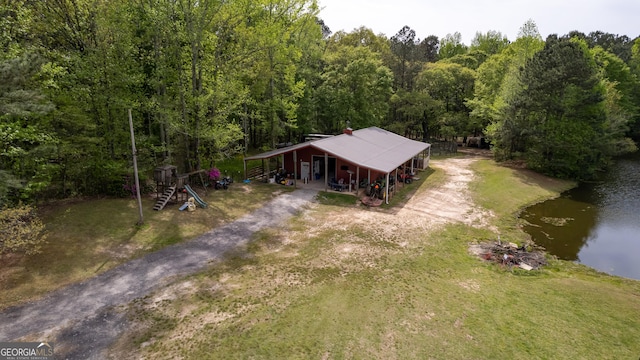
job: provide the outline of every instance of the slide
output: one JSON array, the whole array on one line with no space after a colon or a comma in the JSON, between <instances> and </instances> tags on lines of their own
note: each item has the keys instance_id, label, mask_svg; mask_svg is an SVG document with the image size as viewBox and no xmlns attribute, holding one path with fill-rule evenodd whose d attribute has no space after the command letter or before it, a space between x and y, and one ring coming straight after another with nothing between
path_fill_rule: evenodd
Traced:
<instances>
[{"instance_id":1,"label":"slide","mask_svg":"<svg viewBox=\"0 0 640 360\"><path fill-rule=\"evenodd\" d=\"M184 186L189 195L193 197L198 205L203 208L205 208L209 205L207 203L202 200L199 196L189 185L186 185Z\"/></svg>"}]
</instances>

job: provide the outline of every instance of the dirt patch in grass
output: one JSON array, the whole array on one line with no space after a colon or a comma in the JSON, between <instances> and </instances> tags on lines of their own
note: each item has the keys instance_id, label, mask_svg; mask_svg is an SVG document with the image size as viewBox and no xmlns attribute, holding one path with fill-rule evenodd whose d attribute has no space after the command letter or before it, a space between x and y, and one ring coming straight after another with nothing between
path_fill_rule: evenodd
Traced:
<instances>
[{"instance_id":1,"label":"dirt patch in grass","mask_svg":"<svg viewBox=\"0 0 640 360\"><path fill-rule=\"evenodd\" d=\"M489 159L493 158L493 153L491 150L487 149L483 149L474 147L470 147L462 146L463 147L458 147L458 153L464 154L467 155L471 155L477 158L479 157Z\"/></svg>"},{"instance_id":2,"label":"dirt patch in grass","mask_svg":"<svg viewBox=\"0 0 640 360\"><path fill-rule=\"evenodd\" d=\"M439 171L444 172L446 180L441 183L433 185L427 185L417 192L403 204L391 210L392 214L386 211L370 208L360 204L352 211L337 212L313 229L313 235L328 229L344 229L354 225L368 227L375 230L386 239L393 239L398 230L406 229L432 231L448 223L457 222L476 227L488 227L493 213L474 204L469 192L469 183L473 181L474 174L469 165L478 159L474 157L459 157L442 160L432 160L431 166Z\"/></svg>"}]
</instances>

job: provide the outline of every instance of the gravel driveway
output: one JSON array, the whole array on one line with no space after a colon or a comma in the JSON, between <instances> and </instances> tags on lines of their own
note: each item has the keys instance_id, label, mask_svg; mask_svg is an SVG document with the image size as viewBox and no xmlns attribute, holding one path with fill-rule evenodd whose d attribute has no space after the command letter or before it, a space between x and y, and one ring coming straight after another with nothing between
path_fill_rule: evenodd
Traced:
<instances>
[{"instance_id":1,"label":"gravel driveway","mask_svg":"<svg viewBox=\"0 0 640 360\"><path fill-rule=\"evenodd\" d=\"M33 341L49 340L54 342L56 355L72 359L101 359L107 357L102 352L112 343L126 326L126 318L114 308L146 295L168 283L177 276L192 274L205 268L210 262L219 260L229 251L247 243L255 232L281 223L299 211L317 195L317 191L299 189L293 192L281 195L269 202L264 207L233 222L213 230L191 241L172 246L121 265L86 281L55 291L39 301L7 309L0 314L0 341L14 341L18 340Z\"/></svg>"}]
</instances>

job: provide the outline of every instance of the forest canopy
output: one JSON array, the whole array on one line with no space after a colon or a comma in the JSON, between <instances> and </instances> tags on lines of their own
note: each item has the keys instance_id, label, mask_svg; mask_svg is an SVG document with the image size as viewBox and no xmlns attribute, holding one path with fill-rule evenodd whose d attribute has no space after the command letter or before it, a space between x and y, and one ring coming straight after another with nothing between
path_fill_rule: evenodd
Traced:
<instances>
[{"instance_id":1,"label":"forest canopy","mask_svg":"<svg viewBox=\"0 0 640 360\"><path fill-rule=\"evenodd\" d=\"M174 164L183 172L211 168L218 160L245 152L271 149L281 142L297 142L307 133L336 133L346 126L361 128L375 125L425 141L453 140L458 137L483 136L492 146L497 160L522 159L533 169L556 176L578 179L590 179L615 156L635 149L634 141L640 140L640 39L594 31L588 34L578 32L541 38L532 19L523 25L517 39L508 39L498 31L478 32L469 46L462 43L458 32L439 39L433 34L422 39L407 25L390 38L363 28L333 33L319 17L318 4L313 0L107 0L0 0L0 207L33 202L40 199L90 195L124 196L133 170L127 111L132 108L140 173L149 175L157 165Z\"/></svg>"}]
</instances>

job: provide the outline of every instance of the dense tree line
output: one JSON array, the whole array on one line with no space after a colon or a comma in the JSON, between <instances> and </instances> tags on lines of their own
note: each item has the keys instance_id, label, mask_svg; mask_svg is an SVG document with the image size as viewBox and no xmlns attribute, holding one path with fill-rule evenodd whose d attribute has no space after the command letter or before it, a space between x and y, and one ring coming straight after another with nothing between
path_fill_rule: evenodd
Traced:
<instances>
[{"instance_id":1,"label":"dense tree line","mask_svg":"<svg viewBox=\"0 0 640 360\"><path fill-rule=\"evenodd\" d=\"M580 179L592 177L613 156L635 149L631 139L640 139L640 40L599 32L587 34L575 32L542 40L533 21L527 22L513 42L499 32L477 33L469 46L462 43L460 34L420 39L409 26L390 37L362 28L332 33L319 17L316 0L0 0L0 206L36 202L43 198L104 194L125 196L130 189L131 159L127 109L133 109L140 171L148 175L159 164L176 164L182 173L211 167L219 159L247 151L270 149L282 142L297 142L304 133L337 133L348 123L355 129L375 125L425 140L484 134L492 143L498 160L522 158L533 168L553 175Z\"/></svg>"}]
</instances>

